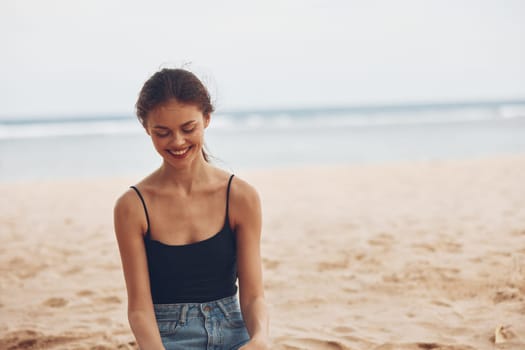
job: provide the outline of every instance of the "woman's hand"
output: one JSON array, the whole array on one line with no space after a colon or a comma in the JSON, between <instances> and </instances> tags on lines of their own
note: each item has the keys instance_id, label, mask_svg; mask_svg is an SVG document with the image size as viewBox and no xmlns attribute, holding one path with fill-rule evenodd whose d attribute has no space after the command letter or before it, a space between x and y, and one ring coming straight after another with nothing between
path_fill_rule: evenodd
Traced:
<instances>
[{"instance_id":1,"label":"woman's hand","mask_svg":"<svg viewBox=\"0 0 525 350\"><path fill-rule=\"evenodd\" d=\"M253 338L247 343L238 349L241 350L269 350L270 348L270 343L267 339L257 338Z\"/></svg>"}]
</instances>

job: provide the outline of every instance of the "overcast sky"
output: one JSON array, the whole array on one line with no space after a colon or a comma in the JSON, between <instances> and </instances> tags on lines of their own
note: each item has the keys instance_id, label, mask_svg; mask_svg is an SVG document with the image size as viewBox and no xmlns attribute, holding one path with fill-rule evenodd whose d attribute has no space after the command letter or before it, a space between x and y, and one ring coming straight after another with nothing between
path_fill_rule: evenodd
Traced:
<instances>
[{"instance_id":1,"label":"overcast sky","mask_svg":"<svg viewBox=\"0 0 525 350\"><path fill-rule=\"evenodd\" d=\"M253 1L164 1L96 0L82 1L60 0L1 0L0 5L0 103L0 117L16 116L132 113L137 94L143 82L160 67L192 62L189 67L205 80L215 97L219 109L267 108L475 100L525 98L525 1L517 0L360 1L342 0L299 1L275 0Z\"/></svg>"}]
</instances>

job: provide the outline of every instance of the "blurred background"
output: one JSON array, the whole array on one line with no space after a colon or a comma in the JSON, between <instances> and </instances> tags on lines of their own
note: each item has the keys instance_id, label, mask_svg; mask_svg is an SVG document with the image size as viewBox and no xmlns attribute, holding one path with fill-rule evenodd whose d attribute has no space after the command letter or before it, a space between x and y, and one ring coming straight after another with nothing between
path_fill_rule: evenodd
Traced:
<instances>
[{"instance_id":1,"label":"blurred background","mask_svg":"<svg viewBox=\"0 0 525 350\"><path fill-rule=\"evenodd\" d=\"M147 174L162 162L134 114L134 104L143 82L161 67L184 67L196 73L210 89L217 108L206 136L209 150L219 166L232 170L333 163L366 163L466 158L525 152L525 2L520 0L440 1L274 1L128 1L5 0L0 3L0 38L2 45L0 60L0 181Z\"/></svg>"}]
</instances>

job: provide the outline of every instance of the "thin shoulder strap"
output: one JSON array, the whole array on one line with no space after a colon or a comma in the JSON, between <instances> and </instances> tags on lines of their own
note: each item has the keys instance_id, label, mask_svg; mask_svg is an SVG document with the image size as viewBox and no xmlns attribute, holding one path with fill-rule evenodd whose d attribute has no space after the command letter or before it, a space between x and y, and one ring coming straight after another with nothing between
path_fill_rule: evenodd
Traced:
<instances>
[{"instance_id":1,"label":"thin shoulder strap","mask_svg":"<svg viewBox=\"0 0 525 350\"><path fill-rule=\"evenodd\" d=\"M229 203L230 189L232 180L234 176L234 174L232 174L229 179L227 189L226 207L226 219L229 224Z\"/></svg>"},{"instance_id":2,"label":"thin shoulder strap","mask_svg":"<svg viewBox=\"0 0 525 350\"><path fill-rule=\"evenodd\" d=\"M147 223L147 229L146 233L149 234L150 226L149 216L148 213L146 205L143 197L138 189L134 186L130 186L130 188L134 189L138 195L143 205L146 217Z\"/></svg>"}]
</instances>

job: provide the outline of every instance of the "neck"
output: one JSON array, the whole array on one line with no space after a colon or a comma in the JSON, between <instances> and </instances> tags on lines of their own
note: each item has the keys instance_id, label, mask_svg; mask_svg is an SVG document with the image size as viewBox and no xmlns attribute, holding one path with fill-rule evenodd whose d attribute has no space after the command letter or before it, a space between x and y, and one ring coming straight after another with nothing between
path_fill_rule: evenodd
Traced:
<instances>
[{"instance_id":1,"label":"neck","mask_svg":"<svg viewBox=\"0 0 525 350\"><path fill-rule=\"evenodd\" d=\"M188 194L191 192L194 185L204 181L208 177L208 173L210 165L201 157L199 157L187 167L183 168L175 168L165 162L160 167L157 172L160 181L164 186L178 189Z\"/></svg>"}]
</instances>

